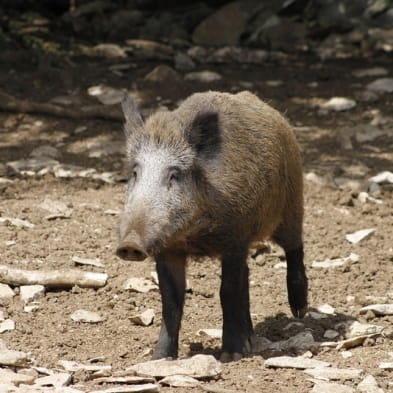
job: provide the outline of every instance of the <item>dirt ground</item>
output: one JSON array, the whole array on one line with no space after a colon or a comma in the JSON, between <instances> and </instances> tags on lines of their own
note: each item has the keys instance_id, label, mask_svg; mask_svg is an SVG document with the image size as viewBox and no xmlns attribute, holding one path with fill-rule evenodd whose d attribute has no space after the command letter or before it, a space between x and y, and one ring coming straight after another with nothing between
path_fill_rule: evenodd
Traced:
<instances>
[{"instance_id":1,"label":"dirt ground","mask_svg":"<svg viewBox=\"0 0 393 393\"><path fill-rule=\"evenodd\" d=\"M238 91L248 88L283 112L293 125L303 152L305 174L313 172L330 184L322 185L305 181L305 222L304 227L305 255L309 280L311 309L326 303L335 308L335 314L319 321L307 316L302 325L284 329L292 320L286 298L285 269L274 266L282 260L282 251L276 247L262 257L249 259L251 287L251 307L256 333L273 341L285 339L305 330L310 331L316 341L330 341L322 335L341 321L353 320L391 327L393 316L375 316L371 313L359 314L360 308L367 303L366 296L388 297L393 291L393 188L385 184L377 196L383 203L359 202L356 189L330 186L331 180L339 177L363 181L383 171L393 169L393 94L381 95L370 101L359 99L373 77L356 78L352 71L379 66L389 69L392 59L382 55L369 59L341 59L322 62L314 57L290 56L268 61L262 65L208 66L209 70L220 72L223 80L208 84L180 81L162 85L145 82L143 76L159 63L141 62L121 75L112 74L107 60L78 58L68 62L34 66L26 60L28 55L23 53L10 64L3 63L0 72L0 88L20 98L45 102L57 96L74 96L84 103L93 102L86 92L88 87L101 84L138 91L143 98L143 109L150 110L162 103L171 107L192 92L206 90ZM44 115L0 112L0 177L11 179L12 183L0 183L0 216L20 218L35 224L34 228L22 229L0 224L0 246L1 264L26 269L55 269L76 267L71 257L100 258L105 268L79 267L84 270L105 272L109 275L108 284L100 289L48 290L45 297L39 299L39 309L31 313L23 312L24 305L18 296L0 307L16 323L16 329L0 335L9 348L32 353L36 365L59 369L57 362L61 359L85 362L94 357L120 371L138 362L148 360L157 338L161 319L161 306L159 292L137 293L122 289L128 277L149 277L154 268L154 262L125 262L116 257L117 227L125 190L125 183L108 184L94 179L59 179L50 174L39 176L14 175L7 170L6 163L28 157L34 148L44 145L56 147L61 153L60 162L105 171L123 172L123 156L119 154L90 158L88 144L97 141L124 141L121 123L102 120L75 120ZM220 270L217 261L190 262L187 270L191 288L187 294L180 340L180 357L198 353L219 355L220 340L196 336L197 329L222 327L218 293ZM310 392L313 386L309 377L298 370L265 368L264 359L276 354L265 352L225 365L221 378L205 383L239 392ZM338 367L364 369L365 375L372 374L386 391L393 380L392 371L378 368L380 362L392 360L393 344L389 337L380 336L352 349L352 356L346 359L334 348L319 348L313 352L316 359L329 361ZM382 127L391 131L369 142L360 143L353 139L353 150L343 150L340 144L340 132L368 123L378 117L385 119ZM347 111L322 114L315 103L335 96L354 98L358 105ZM73 211L69 219L46 220L47 212L37 206L46 199L64 201ZM359 255L359 262L329 269L311 268L311 262L347 256L352 252ZM79 308L101 313L107 319L96 324L74 322L69 315ZM156 313L154 323L147 327L135 326L129 317L152 307ZM355 245L349 243L344 235L364 228L375 228L373 235ZM99 389L82 373L75 373L73 386L87 390ZM175 388L178 393L203 391L198 388ZM87 127L82 133L74 132L80 126ZM174 391L174 388L162 387L162 392Z\"/></svg>"}]
</instances>

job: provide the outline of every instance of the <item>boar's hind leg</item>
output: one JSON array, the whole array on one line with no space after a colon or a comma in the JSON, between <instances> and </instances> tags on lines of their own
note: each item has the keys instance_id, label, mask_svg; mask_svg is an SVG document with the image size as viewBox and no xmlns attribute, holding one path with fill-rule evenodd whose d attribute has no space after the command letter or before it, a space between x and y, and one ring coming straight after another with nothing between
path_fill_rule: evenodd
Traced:
<instances>
[{"instance_id":1,"label":"boar's hind leg","mask_svg":"<svg viewBox=\"0 0 393 393\"><path fill-rule=\"evenodd\" d=\"M158 341L152 359L158 359L168 357L176 358L178 353L178 344L179 332L183 310L185 287L185 280L186 258L184 254L169 254L167 255L161 255L157 258L156 267L159 281L159 285L162 301L162 323Z\"/></svg>"},{"instance_id":2,"label":"boar's hind leg","mask_svg":"<svg viewBox=\"0 0 393 393\"><path fill-rule=\"evenodd\" d=\"M280 226L274 235L274 240L284 249L287 263L287 287L289 304L293 315L298 318L303 318L307 311L308 282L303 259L304 259L303 244L301 237L301 229L295 231L291 228Z\"/></svg>"},{"instance_id":3,"label":"boar's hind leg","mask_svg":"<svg viewBox=\"0 0 393 393\"><path fill-rule=\"evenodd\" d=\"M251 349L251 345L250 341L253 334L253 330L249 307L249 286L248 267L246 262L247 248L230 253L226 253L222 258L222 272L220 294L221 305L223 310L223 326L222 349L221 361L237 360L245 354L249 353Z\"/></svg>"}]
</instances>

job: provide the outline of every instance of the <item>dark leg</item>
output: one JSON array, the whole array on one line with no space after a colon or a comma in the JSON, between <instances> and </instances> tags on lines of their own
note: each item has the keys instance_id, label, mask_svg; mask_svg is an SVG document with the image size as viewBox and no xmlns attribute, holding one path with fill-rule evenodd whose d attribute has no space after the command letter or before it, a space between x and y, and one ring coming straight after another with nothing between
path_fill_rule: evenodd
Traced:
<instances>
[{"instance_id":1,"label":"dark leg","mask_svg":"<svg viewBox=\"0 0 393 393\"><path fill-rule=\"evenodd\" d=\"M176 358L178 353L178 344L179 332L183 310L185 287L185 279L186 257L182 254L159 255L156 261L156 268L159 280L159 285L162 301L162 323L158 341L152 359L158 359L168 357Z\"/></svg>"},{"instance_id":2,"label":"dark leg","mask_svg":"<svg viewBox=\"0 0 393 393\"><path fill-rule=\"evenodd\" d=\"M249 307L249 294L248 267L246 263L247 250L242 250L229 254L223 255L222 262L222 272L220 294L221 304L223 311L223 325L222 352L221 360L225 361L236 360L242 357L242 355L249 353L251 348L250 340L253 334L253 330Z\"/></svg>"},{"instance_id":3,"label":"dark leg","mask_svg":"<svg viewBox=\"0 0 393 393\"><path fill-rule=\"evenodd\" d=\"M287 282L288 298L292 314L296 317L303 318L307 311L307 306L308 282L303 261L303 246L302 246L294 250L286 251L287 269Z\"/></svg>"}]
</instances>

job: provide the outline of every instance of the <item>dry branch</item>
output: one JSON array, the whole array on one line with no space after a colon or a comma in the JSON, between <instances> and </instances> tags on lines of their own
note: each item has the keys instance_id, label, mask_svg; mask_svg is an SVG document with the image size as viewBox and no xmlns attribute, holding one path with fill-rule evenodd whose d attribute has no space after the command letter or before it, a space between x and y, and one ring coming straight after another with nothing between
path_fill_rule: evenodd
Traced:
<instances>
[{"instance_id":1,"label":"dry branch","mask_svg":"<svg viewBox=\"0 0 393 393\"><path fill-rule=\"evenodd\" d=\"M108 276L106 273L85 272L85 271L74 269L70 270L36 271L32 271L13 268L5 265L0 265L0 282L11 285L34 285L36 284L51 288L70 288L74 286L94 288L102 287L106 284Z\"/></svg>"},{"instance_id":2,"label":"dry branch","mask_svg":"<svg viewBox=\"0 0 393 393\"><path fill-rule=\"evenodd\" d=\"M99 118L118 121L123 121L123 116L119 108L107 107L103 105L85 106L78 109L70 108L66 108L53 104L33 102L19 99L4 92L0 91L0 111L7 111L21 113L37 113L50 115L58 117L62 117L76 119L84 119Z\"/></svg>"}]
</instances>

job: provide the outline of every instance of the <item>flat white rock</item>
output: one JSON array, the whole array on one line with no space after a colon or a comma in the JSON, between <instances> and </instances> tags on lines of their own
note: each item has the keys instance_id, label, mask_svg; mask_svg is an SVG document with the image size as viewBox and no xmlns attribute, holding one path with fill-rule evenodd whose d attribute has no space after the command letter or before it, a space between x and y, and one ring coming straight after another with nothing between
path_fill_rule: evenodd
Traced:
<instances>
[{"instance_id":1,"label":"flat white rock","mask_svg":"<svg viewBox=\"0 0 393 393\"><path fill-rule=\"evenodd\" d=\"M305 373L317 379L328 380L351 380L359 378L363 374L363 370L359 369L350 369L352 368L345 369L341 369L333 367L319 367L315 368L309 369L304 370Z\"/></svg>"},{"instance_id":2,"label":"flat white rock","mask_svg":"<svg viewBox=\"0 0 393 393\"><path fill-rule=\"evenodd\" d=\"M53 200L46 198L45 197L44 201L39 204L38 207L50 213L50 214L45 217L48 220L50 220L58 218L70 218L72 214L73 210L73 209L68 207L64 202L57 200Z\"/></svg>"},{"instance_id":3,"label":"flat white rock","mask_svg":"<svg viewBox=\"0 0 393 393\"><path fill-rule=\"evenodd\" d=\"M70 374L66 373L57 373L55 374L49 375L44 377L38 378L34 381L34 385L41 386L43 387L46 386L60 387L67 386L71 383L72 378Z\"/></svg>"},{"instance_id":4,"label":"flat white rock","mask_svg":"<svg viewBox=\"0 0 393 393\"><path fill-rule=\"evenodd\" d=\"M375 379L372 375L367 375L357 386L357 390L364 393L384 393L383 389L379 388L379 387L376 380Z\"/></svg>"},{"instance_id":5,"label":"flat white rock","mask_svg":"<svg viewBox=\"0 0 393 393\"><path fill-rule=\"evenodd\" d=\"M333 97L330 99L321 106L323 109L331 111L343 111L348 110L356 106L356 101L343 97Z\"/></svg>"},{"instance_id":6,"label":"flat white rock","mask_svg":"<svg viewBox=\"0 0 393 393\"><path fill-rule=\"evenodd\" d=\"M84 265L89 265L97 267L104 267L104 265L100 260L99 258L93 258L95 259L88 258L84 258L76 256L73 256L71 260L77 264Z\"/></svg>"},{"instance_id":7,"label":"flat white rock","mask_svg":"<svg viewBox=\"0 0 393 393\"><path fill-rule=\"evenodd\" d=\"M352 74L357 77L361 78L370 76L371 77L375 77L388 75L388 71L386 68L380 67L373 67L371 68L355 70Z\"/></svg>"},{"instance_id":8,"label":"flat white rock","mask_svg":"<svg viewBox=\"0 0 393 393\"><path fill-rule=\"evenodd\" d=\"M331 306L328 304L324 304L322 305L317 307L317 311L321 313L331 315L335 315L335 309Z\"/></svg>"},{"instance_id":9,"label":"flat white rock","mask_svg":"<svg viewBox=\"0 0 393 393\"><path fill-rule=\"evenodd\" d=\"M112 376L108 377L94 378L94 382L97 383L108 383L127 384L135 384L150 383L154 383L155 379L150 377L130 376Z\"/></svg>"},{"instance_id":10,"label":"flat white rock","mask_svg":"<svg viewBox=\"0 0 393 393\"><path fill-rule=\"evenodd\" d=\"M344 340L338 342L336 348L338 350L343 349L347 349L356 347L362 345L363 343L370 335L362 335L364 336L360 336L354 337Z\"/></svg>"},{"instance_id":11,"label":"flat white rock","mask_svg":"<svg viewBox=\"0 0 393 393\"><path fill-rule=\"evenodd\" d=\"M198 380L192 377L184 375L172 375L174 376L170 376L163 378L160 382L160 384L167 385L173 387L195 387L199 385L200 383Z\"/></svg>"},{"instance_id":12,"label":"flat white rock","mask_svg":"<svg viewBox=\"0 0 393 393\"><path fill-rule=\"evenodd\" d=\"M378 93L392 93L393 91L393 78L379 78L372 82L367 85L367 90L372 91Z\"/></svg>"},{"instance_id":13,"label":"flat white rock","mask_svg":"<svg viewBox=\"0 0 393 393\"><path fill-rule=\"evenodd\" d=\"M82 371L95 372L99 372L110 371L112 370L112 366L108 365L90 364L84 364L73 361L63 360L59 360L58 363L61 366L67 371L72 372Z\"/></svg>"},{"instance_id":14,"label":"flat white rock","mask_svg":"<svg viewBox=\"0 0 393 393\"><path fill-rule=\"evenodd\" d=\"M312 267L317 268L321 268L326 269L338 267L342 266L349 262L352 263L357 263L359 260L359 255L355 254L356 253L352 253L347 257L341 258L327 259L323 261L313 261L312 263Z\"/></svg>"},{"instance_id":15,"label":"flat white rock","mask_svg":"<svg viewBox=\"0 0 393 393\"><path fill-rule=\"evenodd\" d=\"M4 217L0 217L0 223L3 223L12 225L19 228L33 228L35 225L26 220L24 220L17 218Z\"/></svg>"},{"instance_id":16,"label":"flat white rock","mask_svg":"<svg viewBox=\"0 0 393 393\"><path fill-rule=\"evenodd\" d=\"M325 367L329 367L330 363L323 361L321 361L314 359L305 358L300 356L296 357L284 356L280 356L278 357L274 357L270 358L265 361L265 367L278 368L286 368L305 369L318 368Z\"/></svg>"},{"instance_id":17,"label":"flat white rock","mask_svg":"<svg viewBox=\"0 0 393 393\"><path fill-rule=\"evenodd\" d=\"M174 360L165 360L167 359L154 360L137 364L127 369L127 371L132 371L139 375L156 377L160 378L173 375L185 375L197 378L207 378L219 375L222 371L222 364L211 355L204 355L200 354L189 358Z\"/></svg>"},{"instance_id":18,"label":"flat white rock","mask_svg":"<svg viewBox=\"0 0 393 393\"><path fill-rule=\"evenodd\" d=\"M336 338L340 335L337 331L330 329L329 329L325 331L323 337L328 339L332 339Z\"/></svg>"},{"instance_id":19,"label":"flat white rock","mask_svg":"<svg viewBox=\"0 0 393 393\"><path fill-rule=\"evenodd\" d=\"M15 329L15 323L14 321L10 319L7 319L1 322L0 323L0 333L3 333L7 331L11 331Z\"/></svg>"},{"instance_id":20,"label":"flat white rock","mask_svg":"<svg viewBox=\"0 0 393 393\"><path fill-rule=\"evenodd\" d=\"M7 348L0 348L0 365L5 366L15 366L19 367L27 365L29 361L28 355L24 352L6 349Z\"/></svg>"},{"instance_id":21,"label":"flat white rock","mask_svg":"<svg viewBox=\"0 0 393 393\"><path fill-rule=\"evenodd\" d=\"M136 292L143 293L148 293L149 291L158 290L158 285L154 283L150 280L145 278L137 277L130 277L126 282L124 286L124 289L129 290Z\"/></svg>"},{"instance_id":22,"label":"flat white rock","mask_svg":"<svg viewBox=\"0 0 393 393\"><path fill-rule=\"evenodd\" d=\"M221 339L222 337L222 329L217 329L209 328L207 329L200 329L197 331L197 335L199 336L203 336L216 339Z\"/></svg>"},{"instance_id":23,"label":"flat white rock","mask_svg":"<svg viewBox=\"0 0 393 393\"><path fill-rule=\"evenodd\" d=\"M209 83L223 79L221 75L215 72L206 70L206 71L193 72L187 73L184 77L185 80L194 81L205 83Z\"/></svg>"},{"instance_id":24,"label":"flat white rock","mask_svg":"<svg viewBox=\"0 0 393 393\"><path fill-rule=\"evenodd\" d=\"M325 382L321 381L317 381L311 391L311 393L355 393L355 389L349 386L335 383Z\"/></svg>"},{"instance_id":25,"label":"flat white rock","mask_svg":"<svg viewBox=\"0 0 393 393\"><path fill-rule=\"evenodd\" d=\"M137 325L146 326L148 326L152 324L155 316L155 311L152 309L148 309L146 310L140 314L130 317L130 320Z\"/></svg>"},{"instance_id":26,"label":"flat white rock","mask_svg":"<svg viewBox=\"0 0 393 393\"><path fill-rule=\"evenodd\" d=\"M73 313L70 316L72 320L77 322L92 323L97 323L101 322L105 320L105 317L104 317L98 313L85 310L80 309L82 310L77 310Z\"/></svg>"},{"instance_id":27,"label":"flat white rock","mask_svg":"<svg viewBox=\"0 0 393 393\"><path fill-rule=\"evenodd\" d=\"M372 304L374 305L369 305L361 308L360 311L361 314L365 313L370 310L376 315L378 316L389 315L393 315L393 304Z\"/></svg>"},{"instance_id":28,"label":"flat white rock","mask_svg":"<svg viewBox=\"0 0 393 393\"><path fill-rule=\"evenodd\" d=\"M34 383L35 377L33 376L22 374L16 373L11 370L7 369L0 369L0 379L1 383L6 384L11 384L11 383L17 386L22 383L25 384L30 385Z\"/></svg>"},{"instance_id":29,"label":"flat white rock","mask_svg":"<svg viewBox=\"0 0 393 393\"><path fill-rule=\"evenodd\" d=\"M384 171L370 178L369 179L370 182L373 182L378 184L383 183L393 183L393 172L388 171Z\"/></svg>"},{"instance_id":30,"label":"flat white rock","mask_svg":"<svg viewBox=\"0 0 393 393\"><path fill-rule=\"evenodd\" d=\"M387 370L393 370L393 362L382 362L379 364L379 368Z\"/></svg>"},{"instance_id":31,"label":"flat white rock","mask_svg":"<svg viewBox=\"0 0 393 393\"><path fill-rule=\"evenodd\" d=\"M44 296L45 294L45 287L42 285L22 285L24 286L20 286L20 299L26 303L28 303L39 298Z\"/></svg>"},{"instance_id":32,"label":"flat white rock","mask_svg":"<svg viewBox=\"0 0 393 393\"><path fill-rule=\"evenodd\" d=\"M369 229L365 229L357 231L353 233L348 234L345 236L348 241L353 244L357 244L358 243L362 240L366 238L375 232L375 228L367 228Z\"/></svg>"},{"instance_id":33,"label":"flat white rock","mask_svg":"<svg viewBox=\"0 0 393 393\"><path fill-rule=\"evenodd\" d=\"M12 299L15 295L14 291L12 290L10 286L6 284L0 283L0 299L4 300L7 299Z\"/></svg>"},{"instance_id":34,"label":"flat white rock","mask_svg":"<svg viewBox=\"0 0 393 393\"><path fill-rule=\"evenodd\" d=\"M381 334L385 327L376 325L370 324L359 323L358 321L355 321L349 325L347 329L346 335L346 338L351 338L366 335Z\"/></svg>"},{"instance_id":35,"label":"flat white rock","mask_svg":"<svg viewBox=\"0 0 393 393\"><path fill-rule=\"evenodd\" d=\"M160 388L160 385L156 384L148 383L149 384L133 385L116 387L112 387L104 390L92 391L89 392L91 393L154 393L159 392Z\"/></svg>"}]
</instances>

